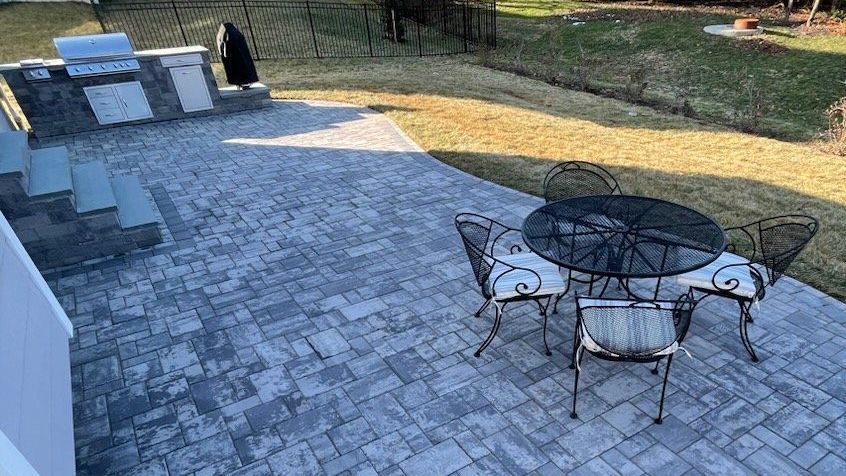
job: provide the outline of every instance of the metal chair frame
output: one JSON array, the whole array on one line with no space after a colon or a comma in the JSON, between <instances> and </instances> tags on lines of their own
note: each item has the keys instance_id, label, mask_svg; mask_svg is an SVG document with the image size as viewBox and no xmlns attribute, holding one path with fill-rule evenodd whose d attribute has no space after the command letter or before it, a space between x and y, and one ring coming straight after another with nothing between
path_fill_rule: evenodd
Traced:
<instances>
[{"instance_id":1,"label":"metal chair frame","mask_svg":"<svg viewBox=\"0 0 846 476\"><path fill-rule=\"evenodd\" d=\"M581 340L580 329L582 322L584 310L592 308L617 309L625 309L631 307L653 307L672 312L676 334L676 342L681 343L686 335L689 328L693 309L696 303L691 291L680 296L678 300L639 300L602 298L603 301L619 302L621 305L601 306L581 306L581 299L594 299L586 296L577 298L577 314L570 368L575 369L573 395L573 404L570 416L574 419L578 418L576 407L579 377L581 372L580 364L585 351L602 360L611 361L646 363L655 362L655 366L650 373L657 375L660 362L666 357L667 362L663 380L658 416L653 421L660 425L663 421L663 410L669 373L674 354L662 355L647 354L643 355L614 355L590 351L586 347L580 355L576 355ZM662 303L672 304L672 308L661 308ZM577 366L576 359L579 361Z\"/></svg>"},{"instance_id":2,"label":"metal chair frame","mask_svg":"<svg viewBox=\"0 0 846 476\"><path fill-rule=\"evenodd\" d=\"M511 227L485 216L473 213L460 213L455 218L455 225L461 237L485 302L473 315L478 318L487 307L493 303L495 308L495 318L492 330L473 355L479 357L495 338L501 324L502 315L507 304L514 302L535 301L543 320L543 338L546 355L551 355L547 340L548 312L549 305L553 297L566 293L570 283L562 293L536 295L543 285L540 275L533 269L509 264L495 256L493 250L499 246L504 247L511 254L530 252L522 240L522 233L520 229ZM516 271L526 272L537 277L537 284L519 282L515 287L516 296L497 300L495 293L497 283L503 276ZM480 247L469 238L463 229L468 223L488 230L484 245ZM507 270L485 286L495 265L505 266ZM504 246L499 242L504 236L516 233L519 237L519 242ZM494 227L502 228L494 234ZM481 261L487 264L482 266Z\"/></svg>"},{"instance_id":3,"label":"metal chair frame","mask_svg":"<svg viewBox=\"0 0 846 476\"><path fill-rule=\"evenodd\" d=\"M586 195L597 195L596 190L588 190L584 193L572 194L565 196L551 196L552 193L551 186L555 181L566 178L567 174L571 174L574 172L582 173L586 172L595 176L602 180L606 185L608 189L607 194L616 195L622 194L621 188L615 177L603 167L586 161L568 161L559 163L552 168L546 175L543 182L543 195L546 202L548 203L574 197Z\"/></svg>"},{"instance_id":4,"label":"metal chair frame","mask_svg":"<svg viewBox=\"0 0 846 476\"><path fill-rule=\"evenodd\" d=\"M704 294L697 303L710 296L722 297L736 301L740 307L739 330L742 344L754 363L760 361L748 335L748 323L754 322L751 312L752 305L765 297L767 288L775 285L799 253L803 250L818 231L819 223L815 217L794 214L767 218L739 226L725 228L730 237L738 237L740 241L734 240L727 246L727 251L748 256L749 262L725 265L716 271L711 280L714 289L710 289L691 286L691 290ZM764 237L770 233L788 227L807 231L807 236L787 248L773 253L768 247ZM755 296L751 298L732 293L741 284L736 278L720 278L721 273L739 267L747 267L756 288Z\"/></svg>"},{"instance_id":5,"label":"metal chair frame","mask_svg":"<svg viewBox=\"0 0 846 476\"><path fill-rule=\"evenodd\" d=\"M557 180L565 179L569 175L576 171L580 173L586 172L602 180L607 185L607 194L614 195L622 195L622 189L614 176L603 167L586 161L573 160L558 163L548 171L543 181L543 196L547 203L585 195L597 195L597 190L587 190L583 193L571 194L564 196L557 195L553 196L551 186ZM602 280L603 276L592 275L586 279L580 279L574 276L572 270L567 269L567 284L569 289L571 283L588 284L592 288L594 284ZM557 313L557 307L559 299L553 305L553 313ZM623 285L618 282L618 288Z\"/></svg>"}]
</instances>

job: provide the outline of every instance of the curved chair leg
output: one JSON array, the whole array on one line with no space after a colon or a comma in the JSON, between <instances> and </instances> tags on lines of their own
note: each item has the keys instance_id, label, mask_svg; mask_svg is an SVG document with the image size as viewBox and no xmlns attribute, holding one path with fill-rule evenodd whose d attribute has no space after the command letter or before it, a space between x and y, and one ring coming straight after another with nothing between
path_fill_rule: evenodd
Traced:
<instances>
[{"instance_id":1,"label":"curved chair leg","mask_svg":"<svg viewBox=\"0 0 846 476\"><path fill-rule=\"evenodd\" d=\"M747 326L751 319L749 319L750 312L748 307L742 301L738 301L740 308L740 325L739 323L741 340L745 348L749 354L753 362L759 362L759 359L755 351L749 338Z\"/></svg>"},{"instance_id":2,"label":"curved chair leg","mask_svg":"<svg viewBox=\"0 0 846 476\"><path fill-rule=\"evenodd\" d=\"M651 372L653 375L657 375L658 373L658 369L660 364L660 360L657 360L655 366L651 371Z\"/></svg>"},{"instance_id":3,"label":"curved chair leg","mask_svg":"<svg viewBox=\"0 0 846 476\"><path fill-rule=\"evenodd\" d=\"M475 312L474 316L478 318L479 317L480 317L483 311L490 305L491 302L490 298L483 303L483 305Z\"/></svg>"},{"instance_id":4,"label":"curved chair leg","mask_svg":"<svg viewBox=\"0 0 846 476\"><path fill-rule=\"evenodd\" d=\"M546 354L547 356L551 356L552 354L549 348L547 340L547 329L548 317L548 313L545 312L543 315L543 338Z\"/></svg>"},{"instance_id":5,"label":"curved chair leg","mask_svg":"<svg viewBox=\"0 0 846 476\"><path fill-rule=\"evenodd\" d=\"M549 304L549 300L548 300L546 305L543 304L541 299L537 299L536 302L538 306L539 314L539 315L544 316L546 315L547 309ZM551 300L551 295L549 299Z\"/></svg>"},{"instance_id":6,"label":"curved chair leg","mask_svg":"<svg viewBox=\"0 0 846 476\"><path fill-rule=\"evenodd\" d=\"M579 341L578 338L578 333L579 321L580 320L576 319L576 325L574 331L573 341L573 345L571 357L571 362L569 366L570 369L575 369L576 367L575 363L576 355L577 350Z\"/></svg>"},{"instance_id":7,"label":"curved chair leg","mask_svg":"<svg viewBox=\"0 0 846 476\"><path fill-rule=\"evenodd\" d=\"M671 364L673 358L673 354L669 354L668 361L666 366L665 375L662 387L661 399L660 400L658 417L654 420L656 424L662 424L663 420L662 418L663 414L663 409L667 383Z\"/></svg>"},{"instance_id":8,"label":"curved chair leg","mask_svg":"<svg viewBox=\"0 0 846 476\"><path fill-rule=\"evenodd\" d=\"M575 370L575 375L573 395L573 405L571 415L569 416L573 419L579 418L576 411L576 402L577 398L578 384L580 372L580 368L577 366Z\"/></svg>"},{"instance_id":9,"label":"curved chair leg","mask_svg":"<svg viewBox=\"0 0 846 476\"><path fill-rule=\"evenodd\" d=\"M606 279L605 277L605 282L599 294L598 295L599 298L603 298L608 287L611 279L611 277L607 277ZM618 285L620 283L619 279L618 281Z\"/></svg>"},{"instance_id":10,"label":"curved chair leg","mask_svg":"<svg viewBox=\"0 0 846 476\"><path fill-rule=\"evenodd\" d=\"M500 326L502 313L502 309L498 303L494 301L495 311L495 319L493 327L489 335L474 354L474 356L478 358L483 350L492 342L496 335Z\"/></svg>"},{"instance_id":11,"label":"curved chair leg","mask_svg":"<svg viewBox=\"0 0 846 476\"><path fill-rule=\"evenodd\" d=\"M557 296L554 303L553 308L553 314L557 314L558 313L557 308L559 302L562 298L566 292L558 295Z\"/></svg>"},{"instance_id":12,"label":"curved chair leg","mask_svg":"<svg viewBox=\"0 0 846 476\"><path fill-rule=\"evenodd\" d=\"M558 314L557 307L559 302L568 292L571 285L572 279L572 270L568 270L568 275L566 279L566 286L565 290L557 295L554 303L553 310L553 314Z\"/></svg>"}]
</instances>

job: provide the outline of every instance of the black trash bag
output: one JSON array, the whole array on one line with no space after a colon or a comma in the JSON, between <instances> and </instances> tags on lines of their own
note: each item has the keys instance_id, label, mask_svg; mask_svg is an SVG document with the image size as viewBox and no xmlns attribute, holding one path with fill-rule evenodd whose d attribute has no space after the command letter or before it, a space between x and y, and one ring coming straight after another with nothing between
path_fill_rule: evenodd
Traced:
<instances>
[{"instance_id":1,"label":"black trash bag","mask_svg":"<svg viewBox=\"0 0 846 476\"><path fill-rule=\"evenodd\" d=\"M257 72L244 35L231 23L228 22L221 24L217 36L218 51L225 70L226 79L229 84L236 85L243 88L247 88L250 84L258 82Z\"/></svg>"}]
</instances>

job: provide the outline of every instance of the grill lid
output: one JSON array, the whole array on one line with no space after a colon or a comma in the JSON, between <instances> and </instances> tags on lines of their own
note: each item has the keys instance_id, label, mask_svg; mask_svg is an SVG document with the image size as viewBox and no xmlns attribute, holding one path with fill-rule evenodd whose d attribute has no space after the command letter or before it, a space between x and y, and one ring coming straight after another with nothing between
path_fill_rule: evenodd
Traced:
<instances>
[{"instance_id":1,"label":"grill lid","mask_svg":"<svg viewBox=\"0 0 846 476\"><path fill-rule=\"evenodd\" d=\"M124 33L110 33L106 34L86 35L54 38L53 42L60 57L67 62L87 61L108 58L133 57L133 49L128 36Z\"/></svg>"}]
</instances>

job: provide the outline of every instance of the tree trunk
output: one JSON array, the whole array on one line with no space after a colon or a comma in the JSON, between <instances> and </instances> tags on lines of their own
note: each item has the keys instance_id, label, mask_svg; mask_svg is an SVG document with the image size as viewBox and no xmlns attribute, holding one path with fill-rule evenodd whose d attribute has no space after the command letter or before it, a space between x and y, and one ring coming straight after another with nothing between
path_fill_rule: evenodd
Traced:
<instances>
[{"instance_id":1,"label":"tree trunk","mask_svg":"<svg viewBox=\"0 0 846 476\"><path fill-rule=\"evenodd\" d=\"M814 2L808 19L806 23L806 26L810 27L815 16L819 8L820 2L820 0L814 0Z\"/></svg>"},{"instance_id":2,"label":"tree trunk","mask_svg":"<svg viewBox=\"0 0 846 476\"><path fill-rule=\"evenodd\" d=\"M784 22L788 21L791 13L794 1L795 0L784 0Z\"/></svg>"}]
</instances>

